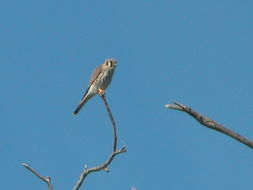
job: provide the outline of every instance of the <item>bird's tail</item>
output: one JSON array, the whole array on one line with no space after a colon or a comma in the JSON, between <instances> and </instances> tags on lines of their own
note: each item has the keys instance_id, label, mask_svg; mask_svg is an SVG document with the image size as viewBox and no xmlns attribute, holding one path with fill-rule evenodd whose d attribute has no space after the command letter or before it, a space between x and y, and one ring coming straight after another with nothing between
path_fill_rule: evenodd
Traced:
<instances>
[{"instance_id":1,"label":"bird's tail","mask_svg":"<svg viewBox=\"0 0 253 190\"><path fill-rule=\"evenodd\" d=\"M79 113L79 112L86 102L94 96L95 95L91 93L87 93L89 92L89 89L87 89L87 90L79 104L73 113L75 115Z\"/></svg>"},{"instance_id":2,"label":"bird's tail","mask_svg":"<svg viewBox=\"0 0 253 190\"><path fill-rule=\"evenodd\" d=\"M77 107L73 113L74 115L78 114L81 109L83 106L87 101L88 100L83 99Z\"/></svg>"}]
</instances>

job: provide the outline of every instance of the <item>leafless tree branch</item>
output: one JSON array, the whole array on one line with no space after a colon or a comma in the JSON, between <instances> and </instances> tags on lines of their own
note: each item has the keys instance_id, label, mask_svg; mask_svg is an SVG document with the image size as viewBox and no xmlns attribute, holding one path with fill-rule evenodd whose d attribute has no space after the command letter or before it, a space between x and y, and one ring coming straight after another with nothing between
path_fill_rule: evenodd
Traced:
<instances>
[{"instance_id":1,"label":"leafless tree branch","mask_svg":"<svg viewBox=\"0 0 253 190\"><path fill-rule=\"evenodd\" d=\"M85 166L83 171L80 176L79 179L76 184L72 190L78 190L84 181L88 174L102 170L104 170L107 172L110 170L107 168L114 158L118 154L126 152L126 147L124 146L119 150L117 150L117 134L115 121L114 121L112 113L106 100L106 98L104 94L100 96L104 103L111 121L113 130L113 139L114 137L113 146L113 151L109 157L107 161L106 161L102 164L101 165L90 168L87 168L87 166Z\"/></svg>"},{"instance_id":2,"label":"leafless tree branch","mask_svg":"<svg viewBox=\"0 0 253 190\"><path fill-rule=\"evenodd\" d=\"M106 99L105 95L104 94L100 96L102 99L104 103L110 118L112 124L113 130L114 141L113 144L113 151L116 151L117 147L117 136L116 125L111 111Z\"/></svg>"},{"instance_id":3,"label":"leafless tree branch","mask_svg":"<svg viewBox=\"0 0 253 190\"><path fill-rule=\"evenodd\" d=\"M72 190L78 190L81 186L88 175L89 174L93 172L97 172L101 170L106 170L104 171L109 172L108 166L113 160L116 155L126 152L126 146L123 146L121 149L117 150L117 133L115 121L114 121L112 113L106 100L105 94L100 96L101 97L104 103L110 119L112 124L113 132L113 151L107 160L103 163L101 165L90 168L88 168L86 164L84 167L84 169L81 174L76 184L73 188ZM26 168L36 176L42 180L47 183L49 190L53 190L53 186L52 186L50 177L46 177L42 176L28 165L28 164L23 163L22 165Z\"/></svg>"},{"instance_id":4,"label":"leafless tree branch","mask_svg":"<svg viewBox=\"0 0 253 190\"><path fill-rule=\"evenodd\" d=\"M165 105L166 108L182 111L188 114L198 121L200 124L205 126L209 128L217 131L229 136L242 143L253 149L253 142L249 140L237 133L225 127L211 119L195 111L189 107L177 102L173 103L175 104L169 104Z\"/></svg>"},{"instance_id":5,"label":"leafless tree branch","mask_svg":"<svg viewBox=\"0 0 253 190\"><path fill-rule=\"evenodd\" d=\"M113 151L106 162L98 166L93 167L91 168L87 168L86 164L84 168L84 169L79 178L79 179L76 184L72 190L78 190L84 181L84 180L87 176L89 174L93 172L97 172L101 170L106 170L104 171L109 172L108 168L107 168L108 166L112 161L114 157L118 154L126 152L126 147L124 146L123 145L122 149L114 151Z\"/></svg>"},{"instance_id":6,"label":"leafless tree branch","mask_svg":"<svg viewBox=\"0 0 253 190\"><path fill-rule=\"evenodd\" d=\"M48 185L48 189L51 190L53 190L53 187L51 183L51 178L49 177L45 177L41 175L27 164L25 163L22 164L22 165L36 176L46 183Z\"/></svg>"}]
</instances>

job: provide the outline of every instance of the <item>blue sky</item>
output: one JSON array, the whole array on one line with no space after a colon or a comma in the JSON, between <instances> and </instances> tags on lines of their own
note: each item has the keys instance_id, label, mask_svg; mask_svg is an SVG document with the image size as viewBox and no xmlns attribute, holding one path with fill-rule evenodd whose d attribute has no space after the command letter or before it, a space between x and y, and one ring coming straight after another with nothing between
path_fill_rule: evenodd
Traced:
<instances>
[{"instance_id":1,"label":"blue sky","mask_svg":"<svg viewBox=\"0 0 253 190\"><path fill-rule=\"evenodd\" d=\"M58 1L54 0L36 1L27 0L21 1L14 0L0 2L0 66L1 104L0 108L1 118L0 149L0 186L4 189L47 189L46 185L22 167L21 163L26 162L45 176L51 176L55 189L72 189L85 163L90 167L100 164L106 160L111 150L112 138L111 125L102 101L97 97L88 102L76 117L72 113L87 87L90 75L94 68L107 58L114 57L119 61L111 86L107 89L107 98L117 123L119 142L119 146L127 145L127 153L119 155L110 166L110 173L100 172L89 175L82 189L130 189L133 185L139 190L167 189L222 190L252 189L253 150L220 133L204 128L186 114L164 108L165 104L177 101L187 105L248 138L253 140L253 105L252 101L253 41L253 0L228 0L158 1L118 1L114 0L102 1Z\"/></svg>"}]
</instances>

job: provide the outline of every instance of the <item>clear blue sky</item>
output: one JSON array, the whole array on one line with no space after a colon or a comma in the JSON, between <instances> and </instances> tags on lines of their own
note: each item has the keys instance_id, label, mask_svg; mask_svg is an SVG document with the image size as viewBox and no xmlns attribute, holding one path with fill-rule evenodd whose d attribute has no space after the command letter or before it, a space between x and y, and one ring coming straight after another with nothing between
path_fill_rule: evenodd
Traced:
<instances>
[{"instance_id":1,"label":"clear blue sky","mask_svg":"<svg viewBox=\"0 0 253 190\"><path fill-rule=\"evenodd\" d=\"M139 190L167 190L171 189L182 190L225 190L252 189L253 150L224 135L200 126L196 121L183 113L164 108L165 104L178 101L187 105L212 118L231 129L253 140L253 90L252 86L253 56L253 0L210 0L152 1L148 0L132 1L118 1L114 0L102 1L90 0L64 1L46 0L42 1L22 0L13 0L0 2L0 76L1 96L0 169L0 188L5 189L47 189L46 185L20 165L26 162L46 176L51 176L55 189L72 189L85 163L90 167L104 162L111 151L112 138L111 125L102 102L97 96L88 102L79 115L73 117L72 113L86 89L92 70L106 58L113 57L119 61L111 86L107 89L107 99L113 112L118 128L120 148L124 143L127 147L127 153L119 155L110 166L110 174L103 172L91 174L81 189L99 190L104 189L120 189L129 190L133 185Z\"/></svg>"}]
</instances>

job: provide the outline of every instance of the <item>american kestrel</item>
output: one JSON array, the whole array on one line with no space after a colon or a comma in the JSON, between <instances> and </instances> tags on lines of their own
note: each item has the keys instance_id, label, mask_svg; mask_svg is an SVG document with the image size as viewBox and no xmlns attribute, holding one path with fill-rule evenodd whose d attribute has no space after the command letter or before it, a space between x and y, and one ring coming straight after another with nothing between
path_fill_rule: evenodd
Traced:
<instances>
[{"instance_id":1,"label":"american kestrel","mask_svg":"<svg viewBox=\"0 0 253 190\"><path fill-rule=\"evenodd\" d=\"M97 67L93 72L91 76L88 88L86 91L79 104L75 111L74 110L73 114L77 114L85 103L90 99L97 94L102 95L105 93L105 89L110 85L115 68L116 68L117 62L115 59L109 58L104 61L104 63Z\"/></svg>"}]
</instances>

